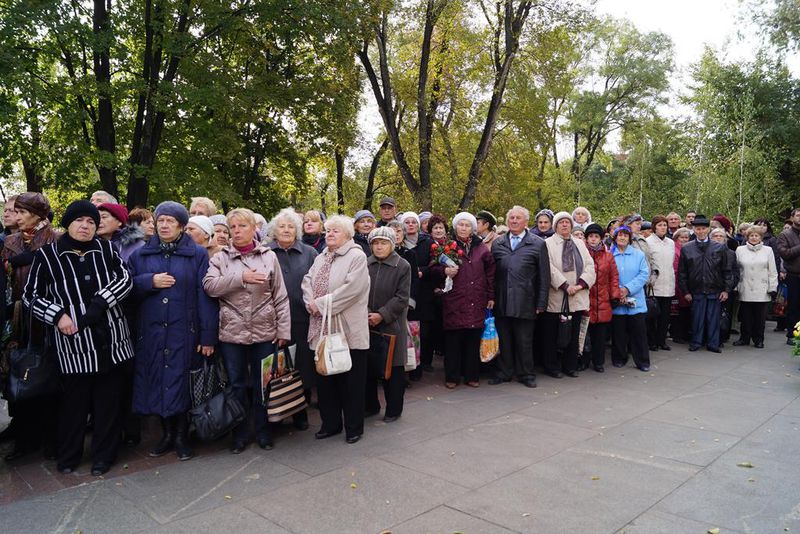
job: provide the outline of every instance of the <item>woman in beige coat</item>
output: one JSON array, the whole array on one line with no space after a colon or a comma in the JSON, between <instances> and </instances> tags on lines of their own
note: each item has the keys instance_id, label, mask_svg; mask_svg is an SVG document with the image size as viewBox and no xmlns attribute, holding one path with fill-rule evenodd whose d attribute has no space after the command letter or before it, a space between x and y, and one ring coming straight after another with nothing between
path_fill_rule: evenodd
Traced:
<instances>
[{"instance_id":1,"label":"woman in beige coat","mask_svg":"<svg viewBox=\"0 0 800 534\"><path fill-rule=\"evenodd\" d=\"M555 378L563 378L562 372L571 377L577 377L578 342L583 312L589 309L589 290L596 280L594 262L582 240L572 239L573 220L568 212L559 212L553 219L555 231L553 235L545 240L550 262L550 288L548 298L548 307L542 318L542 330L553 335L545 335L542 341L543 361L546 373ZM560 350L557 346L557 334L564 299L568 299L570 313L572 317L571 337L568 345Z\"/></svg>"},{"instance_id":2,"label":"woman in beige coat","mask_svg":"<svg viewBox=\"0 0 800 534\"><path fill-rule=\"evenodd\" d=\"M331 376L319 376L317 386L320 414L322 421L321 429L314 435L318 439L324 439L340 433L344 426L347 443L356 443L363 435L367 361L369 346L368 303L370 280L367 265L367 258L362 249L353 239L354 229L352 219L336 215L325 221L325 237L326 247L317 258L302 283L304 301L311 316L308 338L311 349L316 350L321 337L328 332L321 332L322 315L326 313L325 303L330 295L332 320L334 324L340 321L350 351L352 366L351 371Z\"/></svg>"},{"instance_id":3,"label":"woman in beige coat","mask_svg":"<svg viewBox=\"0 0 800 534\"><path fill-rule=\"evenodd\" d=\"M765 231L764 227L755 225L748 228L745 234L746 245L738 247L735 252L741 276L738 288L740 299L741 334L739 339L732 344L739 346L747 346L752 339L755 348L763 348L764 332L767 307L777 290L778 277L773 250L761 242Z\"/></svg>"},{"instance_id":4,"label":"woman in beige coat","mask_svg":"<svg viewBox=\"0 0 800 534\"><path fill-rule=\"evenodd\" d=\"M231 385L243 406L247 406L248 388L252 399L249 418L235 428L231 453L240 454L247 446L250 417L254 424L257 444L263 449L273 449L273 443L262 396L261 377L261 361L287 342L291 337L291 321L289 300L277 256L270 248L256 241L256 219L252 211L242 208L233 210L227 215L233 243L212 258L203 285L207 295L220 299L219 328L219 345Z\"/></svg>"}]
</instances>

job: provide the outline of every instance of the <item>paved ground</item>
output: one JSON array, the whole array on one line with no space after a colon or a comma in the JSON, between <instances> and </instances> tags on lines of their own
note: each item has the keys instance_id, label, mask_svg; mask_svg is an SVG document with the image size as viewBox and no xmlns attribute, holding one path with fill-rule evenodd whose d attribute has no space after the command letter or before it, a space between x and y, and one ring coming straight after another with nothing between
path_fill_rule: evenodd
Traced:
<instances>
[{"instance_id":1,"label":"paved ground","mask_svg":"<svg viewBox=\"0 0 800 534\"><path fill-rule=\"evenodd\" d=\"M409 390L403 419L388 426L376 418L368 420L365 438L355 445L345 445L343 436L315 442L312 432L279 432L273 452L252 447L238 457L228 454L224 442L204 446L195 460L178 464L173 457L154 462L144 458L145 446L125 452L122 460L103 481L87 476L85 463L77 475L57 475L53 462L36 462L0 468L0 532L126 533L227 532L481 533L546 532L706 533L710 530L763 533L800 531L800 466L794 449L800 441L800 362L791 359L782 335L769 333L766 350L726 348L722 356L706 352L688 353L683 346L653 354L652 372L610 368L602 375L587 370L579 379L540 377L539 389L530 390L516 384L445 390L440 370Z\"/></svg>"}]
</instances>

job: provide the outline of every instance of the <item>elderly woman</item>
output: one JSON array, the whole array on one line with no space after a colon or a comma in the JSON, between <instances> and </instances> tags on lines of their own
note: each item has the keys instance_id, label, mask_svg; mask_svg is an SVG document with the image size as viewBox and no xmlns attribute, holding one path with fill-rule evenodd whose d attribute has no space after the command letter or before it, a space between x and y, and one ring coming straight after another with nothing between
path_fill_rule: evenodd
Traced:
<instances>
[{"instance_id":1,"label":"elderly woman","mask_svg":"<svg viewBox=\"0 0 800 534\"><path fill-rule=\"evenodd\" d=\"M208 357L214 353L219 325L218 304L203 290L203 278L208 270L208 256L205 249L194 242L184 230L189 221L189 215L185 207L175 202L165 201L158 205L155 211L157 235L130 257L129 269L134 280L134 293L139 303L139 313L136 330L133 411L142 415L156 415L161 419L162 437L149 452L150 457L161 456L174 449L179 460L188 460L194 455L189 442L187 412L191 406L189 372L200 365L203 356Z\"/></svg>"},{"instance_id":2,"label":"elderly woman","mask_svg":"<svg viewBox=\"0 0 800 534\"><path fill-rule=\"evenodd\" d=\"M361 210L355 213L354 222L355 233L354 238L355 242L360 245L367 256L371 255L371 249L368 241L368 237L371 231L375 228L376 220L374 215L368 210Z\"/></svg>"},{"instance_id":3,"label":"elderly woman","mask_svg":"<svg viewBox=\"0 0 800 534\"><path fill-rule=\"evenodd\" d=\"M419 215L420 225L420 229L422 232L430 234L430 227L429 222L433 214L429 211L422 211Z\"/></svg>"},{"instance_id":4,"label":"elderly woman","mask_svg":"<svg viewBox=\"0 0 800 534\"><path fill-rule=\"evenodd\" d=\"M312 266L317 255L317 251L302 242L302 230L303 224L301 216L291 208L284 208L270 221L270 229L272 240L268 245L276 255L282 271L284 284L288 292L291 318L291 343L296 347L294 363L302 378L307 403L311 404L312 390L316 384L317 376L313 359L314 355L308 345L309 315L304 302L302 288L303 279ZM300 430L308 429L308 419L306 410L293 415L294 426Z\"/></svg>"},{"instance_id":5,"label":"elderly woman","mask_svg":"<svg viewBox=\"0 0 800 534\"><path fill-rule=\"evenodd\" d=\"M734 327L734 323L739 303L738 287L740 280L740 271L736 256L735 249L728 246L726 251L728 258L728 263L731 267L733 281L732 286L733 290L730 292L729 297L721 306L726 313L729 319L729 323L720 322L720 341L724 343L730 338L730 334ZM712 220L711 222L713 228L710 233L710 240L727 246L730 242L730 237L724 225L720 222L720 226L713 227L713 224L718 221Z\"/></svg>"},{"instance_id":6,"label":"elderly woman","mask_svg":"<svg viewBox=\"0 0 800 534\"><path fill-rule=\"evenodd\" d=\"M22 303L22 294L37 250L55 241L61 235L51 227L48 217L50 205L46 197L40 193L27 192L19 195L14 204L18 232L7 236L1 256L8 276L8 292L10 296L11 322L12 328L9 342L15 342L20 346L27 345L29 336L36 344L41 343L45 335L45 326L38 320L29 320ZM55 402L50 397L18 402L10 402L8 408L12 421L9 427L15 439L14 449L5 456L6 461L14 460L36 450L43 445L45 457L54 457L56 419ZM18 328L23 324L30 324L30 328Z\"/></svg>"},{"instance_id":7,"label":"elderly woman","mask_svg":"<svg viewBox=\"0 0 800 534\"><path fill-rule=\"evenodd\" d=\"M369 278L366 254L353 240L354 228L351 219L343 216L333 216L325 222L325 250L315 260L309 272L305 275L302 285L304 302L311 316L308 338L311 349L316 350L321 337L329 333L321 331L322 315L327 313L326 304L330 302L333 324L342 323L353 366L350 371L332 376L319 376L317 383L319 405L322 422L321 429L314 435L318 439L323 439L339 434L344 426L347 444L359 441L364 431L364 398L369 340L368 310Z\"/></svg>"},{"instance_id":8,"label":"elderly woman","mask_svg":"<svg viewBox=\"0 0 800 534\"><path fill-rule=\"evenodd\" d=\"M649 371L650 363L647 339L646 321L647 311L646 299L644 288L650 276L648 263L643 252L630 244L634 232L624 225L617 228L614 233L614 244L611 250L618 270L620 290L620 301L613 311L612 328L612 360L614 367L624 367L628 358L628 347L630 346L634 363L638 369L644 372Z\"/></svg>"},{"instance_id":9,"label":"elderly woman","mask_svg":"<svg viewBox=\"0 0 800 534\"><path fill-rule=\"evenodd\" d=\"M531 232L535 235L543 239L547 239L554 234L553 225L553 221L554 215L552 211L548 209L543 209L537 213L534 220L535 222L535 228L531 228Z\"/></svg>"},{"instance_id":10,"label":"elderly woman","mask_svg":"<svg viewBox=\"0 0 800 534\"><path fill-rule=\"evenodd\" d=\"M420 327L420 369L424 372L430 372L434 371L433 362L434 354L442 355L444 351L444 337L442 323L442 297L440 287L444 278L443 272L430 268L432 263L436 259L431 256L430 247L435 243L443 245L447 242L449 230L447 222L440 214L433 214L428 221L431 241L429 246L427 263L424 256L421 263L417 259L417 266L421 275L415 299L421 312ZM416 376L416 369L412 376ZM418 246L418 252L422 253Z\"/></svg>"},{"instance_id":11,"label":"elderly woman","mask_svg":"<svg viewBox=\"0 0 800 534\"><path fill-rule=\"evenodd\" d=\"M144 235L144 242L149 241L152 236L155 235L155 225L153 215L151 211L144 208L134 208L128 215L128 224L131 226L138 226Z\"/></svg>"},{"instance_id":12,"label":"elderly woman","mask_svg":"<svg viewBox=\"0 0 800 534\"><path fill-rule=\"evenodd\" d=\"M203 286L207 294L220 300L219 329L220 349L233 391L243 406L247 406L248 394L251 400L251 408L246 419L235 428L231 450L232 454L240 454L247 446L251 419L254 427L256 440L260 448L268 450L274 448L262 394L261 360L283 346L291 339L290 304L279 261L271 248L259 243L256 237L257 225L254 214L250 209L238 208L229 212L227 216L232 236L231 245L211 259L208 271L203 280Z\"/></svg>"},{"instance_id":13,"label":"elderly woman","mask_svg":"<svg viewBox=\"0 0 800 534\"><path fill-rule=\"evenodd\" d=\"M650 351L665 350L671 350L670 346L666 344L666 340L669 326L672 299L675 294L675 273L673 267L676 255L676 249L674 241L668 237L668 223L666 217L657 214L651 221L654 233L645 239L652 254L652 259L658 274L653 283L652 290L658 304L658 317L648 325L648 342Z\"/></svg>"},{"instance_id":14,"label":"elderly woman","mask_svg":"<svg viewBox=\"0 0 800 534\"><path fill-rule=\"evenodd\" d=\"M97 230L98 237L111 241L112 245L118 253L125 263L134 252L143 246L146 240L143 229L136 225L129 224L128 210L120 204L104 204L97 206L100 216L100 224Z\"/></svg>"},{"instance_id":15,"label":"elderly woman","mask_svg":"<svg viewBox=\"0 0 800 534\"><path fill-rule=\"evenodd\" d=\"M596 280L590 291L590 302L588 335L591 349L591 363L594 370L600 373L604 372L606 339L609 332L608 328L612 320L612 314L613 304L620 298L618 273L613 256L606 248L602 241L604 232L600 225L593 223L586 228L586 246L595 264Z\"/></svg>"},{"instance_id":16,"label":"elderly woman","mask_svg":"<svg viewBox=\"0 0 800 534\"><path fill-rule=\"evenodd\" d=\"M190 218L185 230L195 243L203 247L208 253L209 259L222 250L224 246L217 243L215 239L215 231L213 223L209 217L202 215L197 215Z\"/></svg>"},{"instance_id":17,"label":"elderly woman","mask_svg":"<svg viewBox=\"0 0 800 534\"><path fill-rule=\"evenodd\" d=\"M443 325L445 341L445 384L448 389L454 389L461 380L462 373L466 384L471 387L479 387L480 354L480 342L483 330L486 310L494 307L494 290L495 262L491 252L478 235L476 218L468 212L460 212L452 220L455 235L456 253L461 262L455 267L445 267L432 257L435 264L432 268L433 272L442 271L445 276L452 278L452 289L443 294Z\"/></svg>"},{"instance_id":18,"label":"elderly woman","mask_svg":"<svg viewBox=\"0 0 800 534\"><path fill-rule=\"evenodd\" d=\"M681 290L678 281L678 268L680 260L681 248L691 240L691 231L687 228L677 228L673 234L673 238L675 245L675 258L673 262L673 271L675 278L675 301L677 301L677 310L673 307L672 311L673 315L671 325L671 336L674 343L682 344L686 344L691 337L691 302L686 299L685 295Z\"/></svg>"},{"instance_id":19,"label":"elderly woman","mask_svg":"<svg viewBox=\"0 0 800 534\"><path fill-rule=\"evenodd\" d=\"M305 213L303 220L303 242L313 248L320 254L326 246L326 236L323 231L323 223L322 214L318 211L314 210L310 210Z\"/></svg>"},{"instance_id":20,"label":"elderly woman","mask_svg":"<svg viewBox=\"0 0 800 534\"><path fill-rule=\"evenodd\" d=\"M572 213L572 218L574 222L575 226L587 227L588 225L592 223L592 219L591 214L587 208L580 206L574 209Z\"/></svg>"},{"instance_id":21,"label":"elderly woman","mask_svg":"<svg viewBox=\"0 0 800 534\"><path fill-rule=\"evenodd\" d=\"M196 216L200 215L210 217L215 214L216 214L217 210L215 203L208 197L192 197L189 212L190 216Z\"/></svg>"},{"instance_id":22,"label":"elderly woman","mask_svg":"<svg viewBox=\"0 0 800 534\"><path fill-rule=\"evenodd\" d=\"M370 329L370 353L366 382L365 408L367 414L377 414L380 410L377 388L377 380L383 377L384 368L380 367L384 349L384 335L396 335L394 350L388 356L391 360L392 373L389 379L383 381L386 408L383 420L388 423L396 421L402 415L405 386L404 364L406 359L407 333L406 315L408 308L412 274L410 265L395 251L395 231L387 226L373 229L369 237L372 254L367 260L370 282L368 310L368 321Z\"/></svg>"},{"instance_id":23,"label":"elderly woman","mask_svg":"<svg viewBox=\"0 0 800 534\"><path fill-rule=\"evenodd\" d=\"M755 348L763 348L764 334L767 306L776 292L778 283L778 275L773 252L771 248L762 243L766 231L762 226L754 225L748 228L745 234L746 244L737 248L735 253L741 276L738 288L740 299L740 310L741 326L739 339L732 344L736 346L747 346L752 339Z\"/></svg>"},{"instance_id":24,"label":"elderly woman","mask_svg":"<svg viewBox=\"0 0 800 534\"><path fill-rule=\"evenodd\" d=\"M231 236L230 229L226 216L221 214L217 214L210 217L210 219L213 224L214 233L213 238L214 244L220 247L225 247L229 245Z\"/></svg>"},{"instance_id":25,"label":"elderly woman","mask_svg":"<svg viewBox=\"0 0 800 534\"><path fill-rule=\"evenodd\" d=\"M55 346L62 377L63 395L59 404L57 469L62 473L71 473L81 461L88 415L93 414L92 451L92 475L99 476L107 472L115 460L120 439L120 397L126 376L121 364L133 356L128 324L119 304L132 289L132 280L121 259L108 240L96 238L96 230L100 222L99 210L87 200L79 200L68 205L60 224L68 230L58 241L45 246L36 253L23 298L25 304L37 319L55 328ZM63 277L65 272L75 273L70 277Z\"/></svg>"},{"instance_id":26,"label":"elderly woman","mask_svg":"<svg viewBox=\"0 0 800 534\"><path fill-rule=\"evenodd\" d=\"M654 261L653 256L648 243L642 233L643 217L636 212L625 217L623 224L631 230L632 236L629 245L640 250L644 253L650 269L650 278L647 284L651 287L659 273L658 269Z\"/></svg>"},{"instance_id":27,"label":"elderly woman","mask_svg":"<svg viewBox=\"0 0 800 534\"><path fill-rule=\"evenodd\" d=\"M573 221L569 212L560 212L554 216L555 234L545 240L548 252L550 265L550 285L547 310L542 316L541 327L544 334L542 342L544 368L547 374L555 378L562 378L564 374L571 377L577 377L578 347L581 321L585 311L589 310L589 290L595 283L596 275L594 262L583 241L572 238ZM560 357L554 334L558 329L563 304L566 299L572 317L571 336L568 345L561 350Z\"/></svg>"}]
</instances>

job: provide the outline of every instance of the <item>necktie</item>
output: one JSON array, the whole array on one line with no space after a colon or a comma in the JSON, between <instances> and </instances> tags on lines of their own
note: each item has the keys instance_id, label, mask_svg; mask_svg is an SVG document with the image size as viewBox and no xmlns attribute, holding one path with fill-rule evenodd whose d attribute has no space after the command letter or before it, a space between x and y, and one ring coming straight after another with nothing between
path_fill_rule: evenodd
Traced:
<instances>
[{"instance_id":1,"label":"necktie","mask_svg":"<svg viewBox=\"0 0 800 534\"><path fill-rule=\"evenodd\" d=\"M512 235L511 240L511 245L512 251L516 249L519 243L520 239L520 237L516 235Z\"/></svg>"}]
</instances>

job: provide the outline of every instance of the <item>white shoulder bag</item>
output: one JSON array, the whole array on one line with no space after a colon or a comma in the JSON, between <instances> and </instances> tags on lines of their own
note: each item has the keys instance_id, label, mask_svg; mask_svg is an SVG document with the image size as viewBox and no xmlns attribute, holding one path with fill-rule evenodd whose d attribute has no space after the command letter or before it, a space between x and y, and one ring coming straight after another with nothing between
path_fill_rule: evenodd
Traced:
<instances>
[{"instance_id":1,"label":"white shoulder bag","mask_svg":"<svg viewBox=\"0 0 800 534\"><path fill-rule=\"evenodd\" d=\"M349 349L340 316L335 315L336 325L333 329L332 304L332 298L329 293L324 300L324 308L320 333L321 335L314 358L316 370L320 375L327 376L343 373L348 371L353 367ZM335 328L336 332L331 332Z\"/></svg>"}]
</instances>

